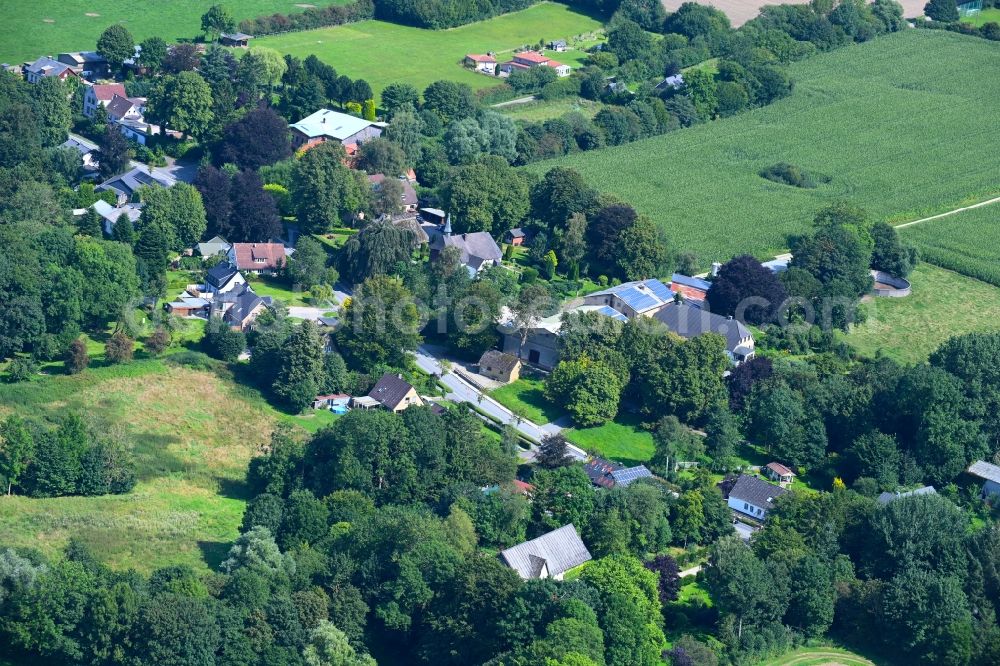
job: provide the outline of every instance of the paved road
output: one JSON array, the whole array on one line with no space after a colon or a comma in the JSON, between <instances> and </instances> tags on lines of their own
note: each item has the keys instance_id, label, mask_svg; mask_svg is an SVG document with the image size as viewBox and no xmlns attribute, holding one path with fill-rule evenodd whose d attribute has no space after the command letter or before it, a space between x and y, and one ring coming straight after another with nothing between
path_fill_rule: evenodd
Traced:
<instances>
[{"instance_id":1,"label":"paved road","mask_svg":"<svg viewBox=\"0 0 1000 666\"><path fill-rule=\"evenodd\" d=\"M441 382L450 390L444 398L455 403L468 402L476 406L481 410L502 423L513 425L520 433L536 441L540 441L544 435L557 433L563 429L554 423L539 425L523 419L519 419L508 409L481 391L476 387L452 371L445 372L433 351L425 346L421 346L415 353L417 366L425 372L441 376ZM577 460L586 460L589 456L581 449L570 444L568 453ZM526 461L534 458L534 445L532 450L521 455Z\"/></svg>"},{"instance_id":2,"label":"paved road","mask_svg":"<svg viewBox=\"0 0 1000 666\"><path fill-rule=\"evenodd\" d=\"M329 311L329 308L322 308L302 306L290 306L287 308L289 317L292 318L316 321L323 316L323 313Z\"/></svg>"},{"instance_id":3,"label":"paved road","mask_svg":"<svg viewBox=\"0 0 1000 666\"><path fill-rule=\"evenodd\" d=\"M682 578L696 575L703 569L703 565L698 565L682 571L678 574L680 578Z\"/></svg>"}]
</instances>

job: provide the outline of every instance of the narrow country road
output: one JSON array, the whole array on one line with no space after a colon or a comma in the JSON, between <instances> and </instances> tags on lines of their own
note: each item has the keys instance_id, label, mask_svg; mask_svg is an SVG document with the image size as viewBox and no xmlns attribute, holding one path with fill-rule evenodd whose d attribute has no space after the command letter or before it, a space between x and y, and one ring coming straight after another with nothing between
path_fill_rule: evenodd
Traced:
<instances>
[{"instance_id":1,"label":"narrow country road","mask_svg":"<svg viewBox=\"0 0 1000 666\"><path fill-rule=\"evenodd\" d=\"M965 211L989 205L1000 202L1000 197L996 197L991 199L967 206L958 208L947 212L924 218L894 226L897 229L904 228L921 223L953 215Z\"/></svg>"},{"instance_id":2,"label":"narrow country road","mask_svg":"<svg viewBox=\"0 0 1000 666\"><path fill-rule=\"evenodd\" d=\"M427 373L440 376L442 382L449 390L445 397L449 401L458 403L467 402L474 405L488 415L502 423L512 425L523 435L535 441L540 441L544 435L557 433L562 429L554 424L538 425L524 419L519 419L508 409L454 372L450 371L444 372L439 360L428 347L422 345L415 353L416 361L419 368ZM585 451L571 444L567 447L569 455L578 460L585 460L589 457ZM521 454L523 460L533 460L535 447L533 444L530 450Z\"/></svg>"},{"instance_id":3,"label":"narrow country road","mask_svg":"<svg viewBox=\"0 0 1000 666\"><path fill-rule=\"evenodd\" d=\"M678 576L681 578L697 575L703 568L703 565L698 565L679 572Z\"/></svg>"}]
</instances>

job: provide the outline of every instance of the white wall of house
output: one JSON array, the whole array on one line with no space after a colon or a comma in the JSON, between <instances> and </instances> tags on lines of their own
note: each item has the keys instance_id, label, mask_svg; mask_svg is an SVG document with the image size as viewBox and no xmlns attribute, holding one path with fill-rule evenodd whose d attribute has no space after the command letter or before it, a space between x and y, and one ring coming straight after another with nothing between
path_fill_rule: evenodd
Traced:
<instances>
[{"instance_id":1,"label":"white wall of house","mask_svg":"<svg viewBox=\"0 0 1000 666\"><path fill-rule=\"evenodd\" d=\"M728 504L731 509L760 520L764 519L766 515L766 509L761 507L756 506L742 499L732 496L728 498Z\"/></svg>"}]
</instances>

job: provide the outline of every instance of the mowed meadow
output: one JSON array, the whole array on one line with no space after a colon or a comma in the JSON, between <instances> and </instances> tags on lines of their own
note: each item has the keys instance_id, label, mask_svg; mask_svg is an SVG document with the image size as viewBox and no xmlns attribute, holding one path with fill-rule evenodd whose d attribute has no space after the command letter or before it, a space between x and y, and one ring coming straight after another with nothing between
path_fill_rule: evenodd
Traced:
<instances>
[{"instance_id":1,"label":"mowed meadow","mask_svg":"<svg viewBox=\"0 0 1000 666\"><path fill-rule=\"evenodd\" d=\"M17 63L63 52L94 49L101 32L111 24L120 23L130 30L137 41L157 35L168 41L191 40L201 33L201 15L219 0L39 0L32 2L24 0L10 0L2 4L2 20L0 24L0 62ZM262 15L300 12L311 3L291 0L240 0L223 4L229 8L237 21ZM315 0L315 6L343 4L348 0Z\"/></svg>"},{"instance_id":2,"label":"mowed meadow","mask_svg":"<svg viewBox=\"0 0 1000 666\"><path fill-rule=\"evenodd\" d=\"M428 30L374 20L261 38L254 41L255 45L264 46L302 58L313 54L349 77L365 79L377 93L393 82L409 83L421 90L434 81L443 79L465 82L476 89L497 85L501 79L472 72L461 65L466 54L494 51L500 61L511 60L515 48L528 44L536 44L541 38L545 41L595 35L603 27L599 20L560 4L542 3L524 10L446 30ZM583 49L573 49L555 56L560 61L574 66L587 55ZM589 39L580 41L580 45L594 42Z\"/></svg>"},{"instance_id":3,"label":"mowed meadow","mask_svg":"<svg viewBox=\"0 0 1000 666\"><path fill-rule=\"evenodd\" d=\"M277 422L287 421L310 428L306 417L290 417L278 413L253 392L239 387L226 376L226 370L208 371L179 365L169 360L145 359L122 366L95 367L75 376L56 375L0 387L0 419L13 412L57 422L61 415L74 410L102 427L125 427L135 447L138 483L132 491L123 495L54 498L0 497L0 518L5 546L34 546L51 555L62 548L72 536L89 546L98 558L116 568L136 568L147 572L171 564L187 564L201 570L216 568L237 535L246 503L245 476L248 462L268 441Z\"/></svg>"},{"instance_id":4,"label":"mowed meadow","mask_svg":"<svg viewBox=\"0 0 1000 666\"><path fill-rule=\"evenodd\" d=\"M791 96L765 108L623 146L573 155L531 165L539 174L557 165L576 168L598 189L618 195L663 227L676 250L696 252L704 265L745 251L764 257L785 249L787 235L806 230L816 210L841 198L866 208L875 219L900 222L938 213L1000 194L1000 154L995 147L1000 125L1000 43L940 31L910 30L818 56L790 67L797 86ZM769 182L758 175L761 169L779 162L788 162L832 180L811 190Z\"/></svg>"}]
</instances>

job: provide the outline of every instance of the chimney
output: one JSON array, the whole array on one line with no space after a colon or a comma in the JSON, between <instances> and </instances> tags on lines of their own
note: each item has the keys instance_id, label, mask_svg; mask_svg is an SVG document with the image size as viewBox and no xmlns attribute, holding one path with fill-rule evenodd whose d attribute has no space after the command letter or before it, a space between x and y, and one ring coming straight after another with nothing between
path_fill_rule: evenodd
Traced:
<instances>
[{"instance_id":1,"label":"chimney","mask_svg":"<svg viewBox=\"0 0 1000 666\"><path fill-rule=\"evenodd\" d=\"M711 277L717 277L721 268L721 262L713 262L711 270Z\"/></svg>"},{"instance_id":2,"label":"chimney","mask_svg":"<svg viewBox=\"0 0 1000 666\"><path fill-rule=\"evenodd\" d=\"M733 316L731 315L727 316L726 319L730 321L733 320Z\"/></svg>"}]
</instances>

